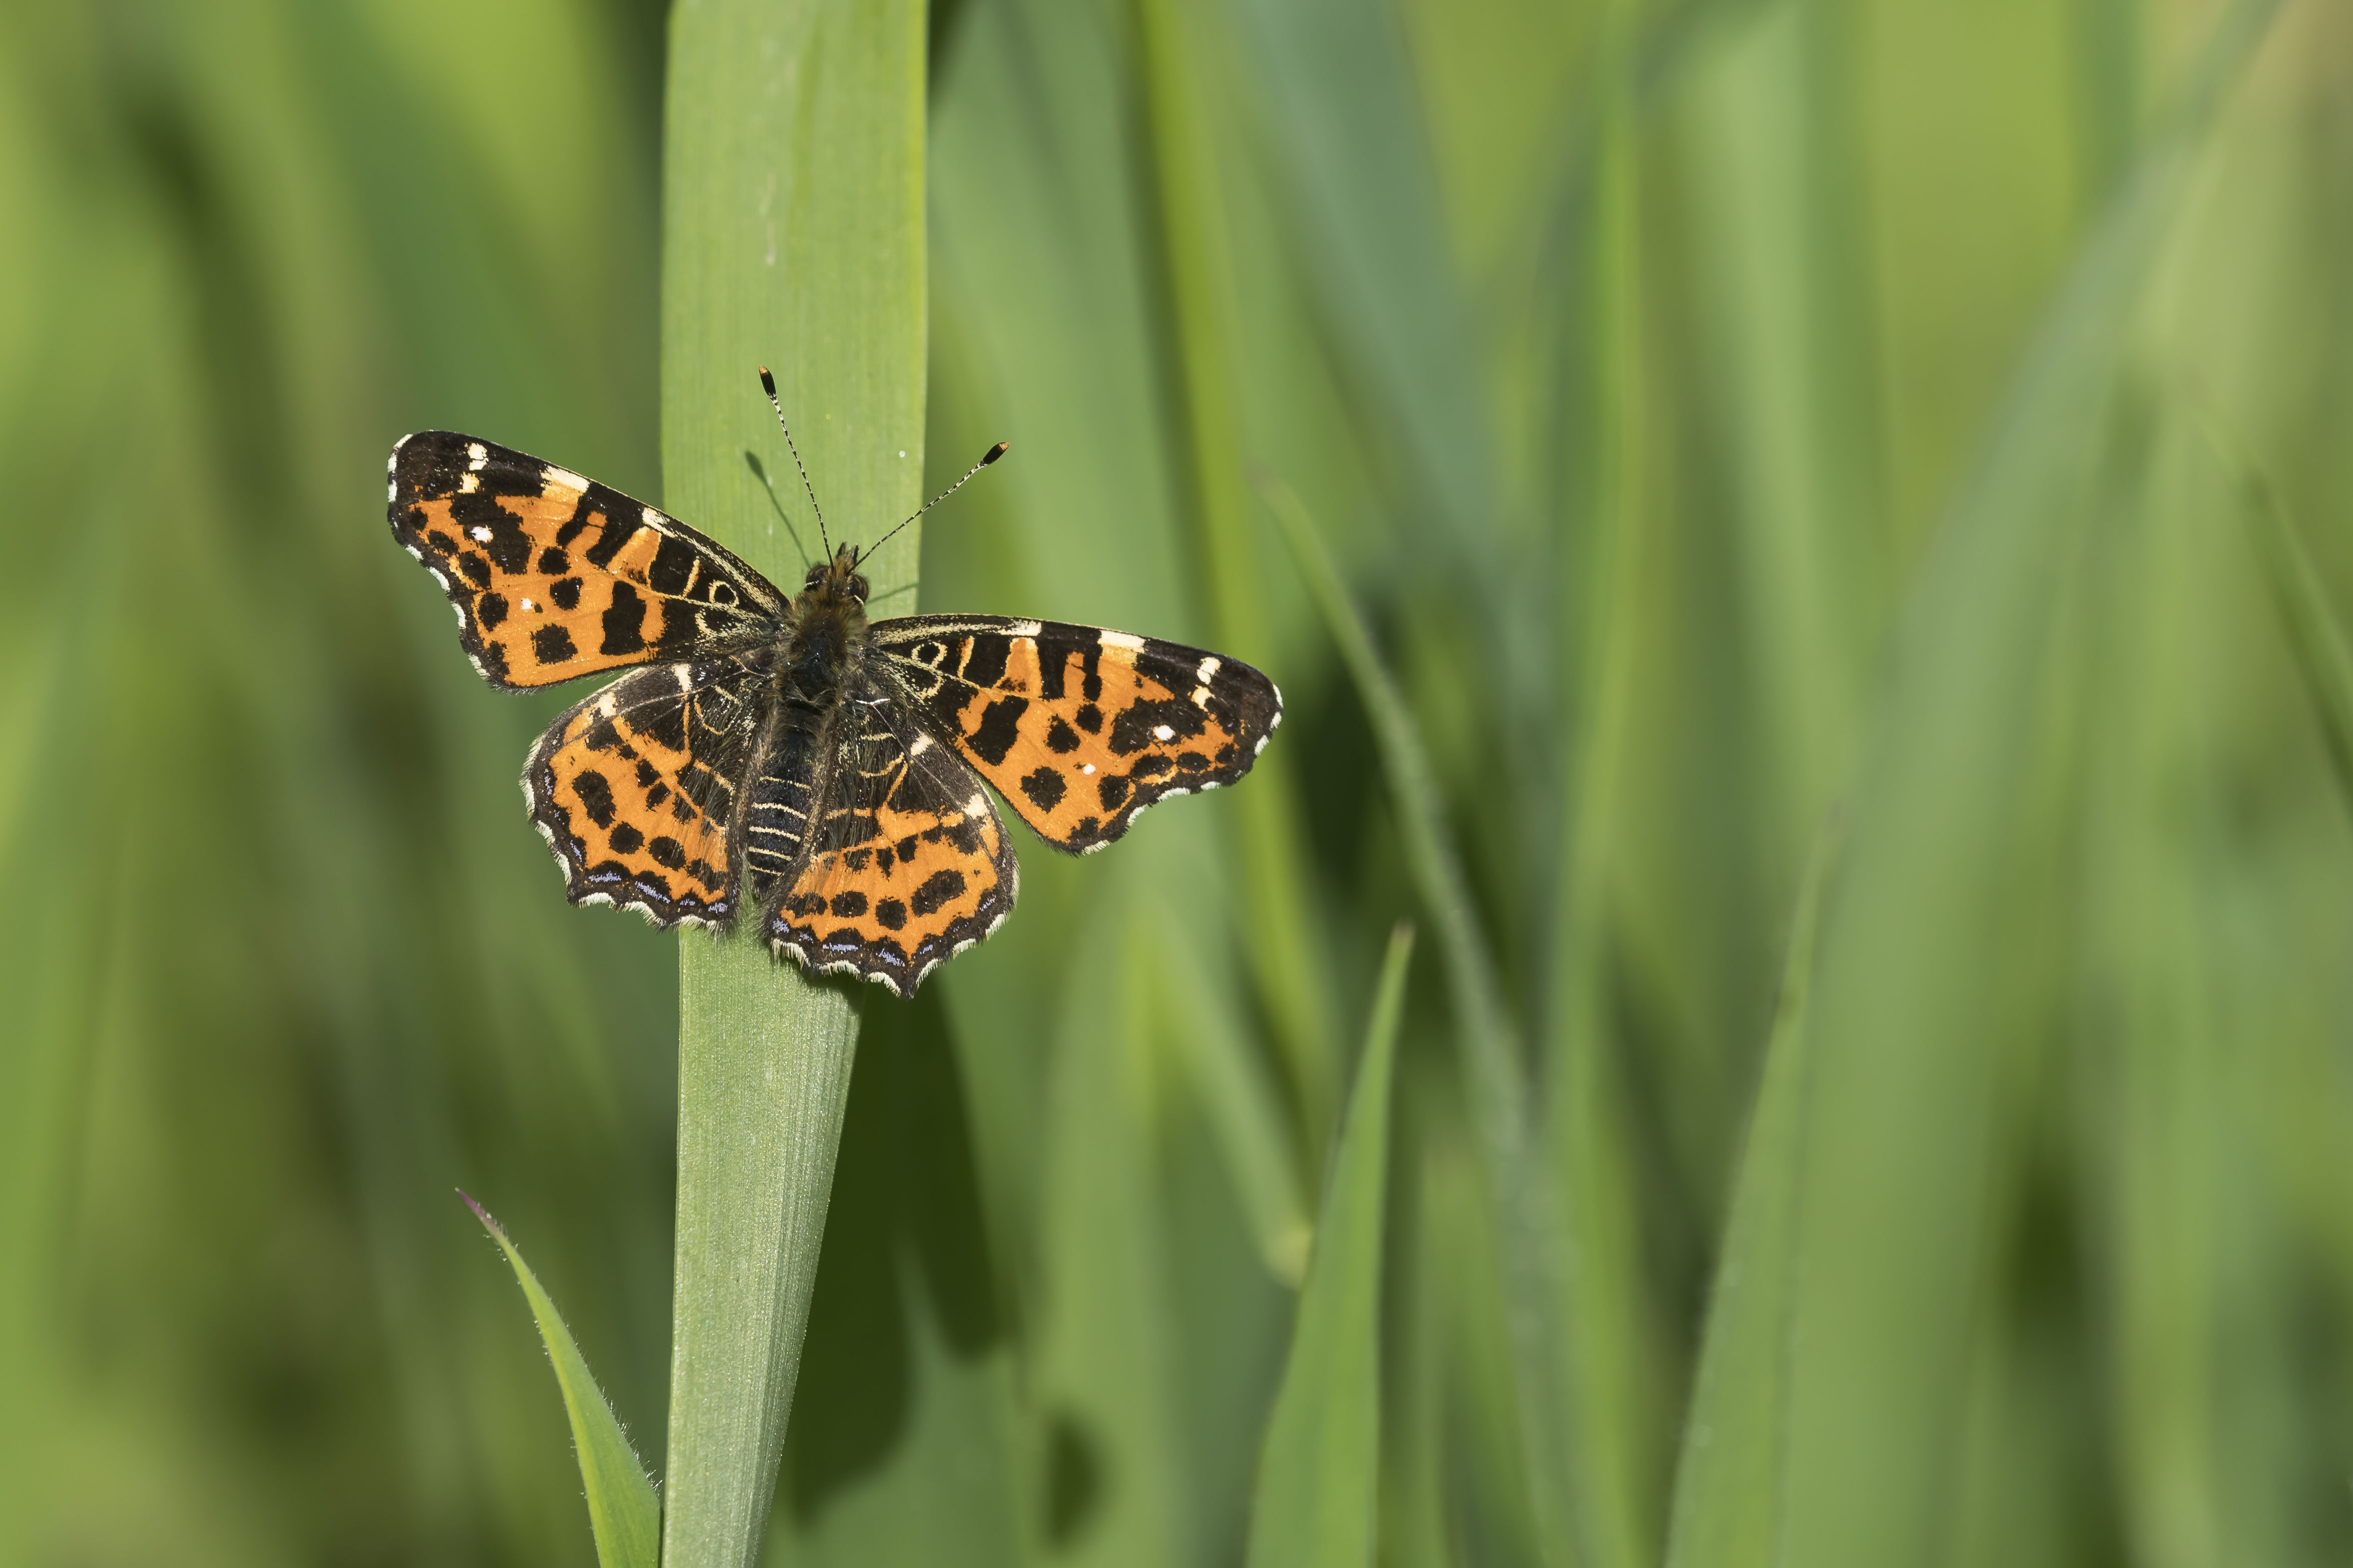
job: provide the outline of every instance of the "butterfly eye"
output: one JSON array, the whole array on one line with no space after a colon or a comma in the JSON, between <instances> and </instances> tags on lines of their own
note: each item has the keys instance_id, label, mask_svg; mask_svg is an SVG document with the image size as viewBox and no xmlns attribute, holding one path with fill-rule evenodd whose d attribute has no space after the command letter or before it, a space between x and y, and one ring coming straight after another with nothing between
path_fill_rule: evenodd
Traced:
<instances>
[{"instance_id":1,"label":"butterfly eye","mask_svg":"<svg viewBox=\"0 0 2353 1568\"><path fill-rule=\"evenodd\" d=\"M849 592L853 598L862 604L869 596L869 584L862 575L851 574L849 584Z\"/></svg>"},{"instance_id":2,"label":"butterfly eye","mask_svg":"<svg viewBox=\"0 0 2353 1568\"><path fill-rule=\"evenodd\" d=\"M828 575L828 569L825 564L821 563L811 567L805 580L805 589L813 590L820 586Z\"/></svg>"}]
</instances>

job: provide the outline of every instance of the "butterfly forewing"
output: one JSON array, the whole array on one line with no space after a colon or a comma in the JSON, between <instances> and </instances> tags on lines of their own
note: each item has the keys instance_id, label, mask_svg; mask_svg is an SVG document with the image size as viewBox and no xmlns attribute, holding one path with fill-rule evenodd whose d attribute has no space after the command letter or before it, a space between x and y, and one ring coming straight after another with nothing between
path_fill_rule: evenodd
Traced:
<instances>
[{"instance_id":1,"label":"butterfly forewing","mask_svg":"<svg viewBox=\"0 0 2353 1568\"><path fill-rule=\"evenodd\" d=\"M510 689L537 687L626 666L709 654L762 640L783 611L782 598L765 579L712 541L659 511L553 464L465 435L429 431L406 437L393 450L387 509L395 538L434 574L457 610L464 648L487 680Z\"/></svg>"},{"instance_id":2,"label":"butterfly forewing","mask_svg":"<svg viewBox=\"0 0 2353 1568\"><path fill-rule=\"evenodd\" d=\"M523 781L533 816L567 878L567 896L575 902L607 901L640 910L659 926L691 921L726 927L736 910L737 878L728 839L735 791L759 724L759 707L747 698L744 669L729 662L712 665L670 664L632 671L563 714L533 746Z\"/></svg>"},{"instance_id":3,"label":"butterfly forewing","mask_svg":"<svg viewBox=\"0 0 2353 1568\"><path fill-rule=\"evenodd\" d=\"M886 619L871 630L879 662L924 728L971 763L1034 830L1056 847L1083 854L1118 838L1142 811L1166 797L1231 784L1247 772L1282 717L1281 693L1264 675L1249 666L1203 650L1092 626L999 617L937 616Z\"/></svg>"},{"instance_id":4,"label":"butterfly forewing","mask_svg":"<svg viewBox=\"0 0 2353 1568\"><path fill-rule=\"evenodd\" d=\"M909 995L931 968L994 931L1013 906L1018 873L1007 835L982 785L965 762L924 734L886 686L860 681L847 698L830 757L813 757L815 783L795 787L796 768L764 769L751 805L753 821L767 801L815 800L799 858L780 871L766 871L756 847L752 854L754 893L771 912L767 935L777 951L815 969L850 972Z\"/></svg>"}]
</instances>

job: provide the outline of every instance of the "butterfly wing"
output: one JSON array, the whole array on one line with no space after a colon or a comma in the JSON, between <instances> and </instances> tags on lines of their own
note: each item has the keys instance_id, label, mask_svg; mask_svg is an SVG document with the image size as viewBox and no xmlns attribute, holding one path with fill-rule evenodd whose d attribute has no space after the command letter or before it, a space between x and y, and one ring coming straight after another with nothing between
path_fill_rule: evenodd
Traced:
<instances>
[{"instance_id":1,"label":"butterfly wing","mask_svg":"<svg viewBox=\"0 0 2353 1568\"><path fill-rule=\"evenodd\" d=\"M1247 773L1282 718L1281 693L1262 673L1240 662L1195 648L1095 627L1006 617L936 616L890 619L873 625L870 640L881 668L930 732L956 749L1047 842L1071 852L1088 853L1119 837L1142 812L1161 799L1231 784Z\"/></svg>"},{"instance_id":2,"label":"butterfly wing","mask_svg":"<svg viewBox=\"0 0 2353 1568\"><path fill-rule=\"evenodd\" d=\"M478 438L448 432L427 432L403 437L389 458L388 514L396 540L433 574L456 608L465 650L487 681L510 690L542 686L624 666L713 655L767 637L783 609L783 597L762 576L714 542L661 512L561 468Z\"/></svg>"},{"instance_id":3,"label":"butterfly wing","mask_svg":"<svg viewBox=\"0 0 2353 1568\"><path fill-rule=\"evenodd\" d=\"M731 660L707 664L681 663L634 669L560 716L533 747L522 780L532 815L566 876L568 898L575 903L609 902L641 910L657 927L691 922L726 928L735 916L738 879L728 837L737 782L755 741L759 716L754 692L761 676Z\"/></svg>"},{"instance_id":4,"label":"butterfly wing","mask_svg":"<svg viewBox=\"0 0 2353 1568\"><path fill-rule=\"evenodd\" d=\"M753 784L746 849L772 947L817 972L846 972L889 985L905 998L939 963L992 934L1011 909L1018 890L1018 867L1001 820L970 766L926 735L881 682L856 682L834 725L839 740L782 743Z\"/></svg>"}]
</instances>

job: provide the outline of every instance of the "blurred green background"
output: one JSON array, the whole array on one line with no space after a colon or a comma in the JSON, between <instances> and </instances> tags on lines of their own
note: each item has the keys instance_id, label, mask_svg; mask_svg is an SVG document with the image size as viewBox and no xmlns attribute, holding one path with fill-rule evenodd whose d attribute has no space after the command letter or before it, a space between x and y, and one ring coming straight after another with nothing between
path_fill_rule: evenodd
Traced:
<instances>
[{"instance_id":1,"label":"blurred green background","mask_svg":"<svg viewBox=\"0 0 2353 1568\"><path fill-rule=\"evenodd\" d=\"M904 1005L871 996L772 1542L776 1562L1234 1563L1335 1118L1391 924L1421 921L1400 1067L1383 1299L1380 1556L1385 1563L2324 1563L2353 1560L2353 841L2342 787L2233 463L2266 475L2339 616L2353 611L2353 18L2340 4L2162 0L940 0L931 26L931 467L943 479L998 437L1016 455L928 522L921 605L1095 621L1219 647L1276 676L1288 721L1244 789L1156 813L1117 852L1080 864L1025 843L1021 916ZM529 1255L658 1473L668 1346L677 940L565 901L512 784L527 741L567 698L488 693L455 649L446 607L383 531L381 462L406 430L470 429L656 499L657 193L664 16L655 4L112 0L0 17L0 1561L50 1565L590 1562L563 1410L514 1282L450 1189L480 1196ZM1428 748L1514 1063L1559 1252L1554 1321L1514 1323L1506 1194L1465 1073L1463 993L1409 857L1366 703L1268 510L1276 484L1329 542Z\"/></svg>"}]
</instances>

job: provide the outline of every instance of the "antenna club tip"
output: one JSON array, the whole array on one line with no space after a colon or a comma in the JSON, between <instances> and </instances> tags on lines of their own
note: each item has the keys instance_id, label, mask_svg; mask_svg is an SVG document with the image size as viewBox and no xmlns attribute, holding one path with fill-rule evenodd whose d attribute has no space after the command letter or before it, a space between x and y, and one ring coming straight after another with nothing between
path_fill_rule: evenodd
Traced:
<instances>
[{"instance_id":1,"label":"antenna club tip","mask_svg":"<svg viewBox=\"0 0 2353 1568\"><path fill-rule=\"evenodd\" d=\"M992 464L1004 456L1009 449L1009 442L999 441L989 449L981 460L981 465L985 467Z\"/></svg>"},{"instance_id":2,"label":"antenna club tip","mask_svg":"<svg viewBox=\"0 0 2353 1568\"><path fill-rule=\"evenodd\" d=\"M768 395L773 398L777 395L774 378L768 368L764 365L759 368L758 374L764 389Z\"/></svg>"}]
</instances>

